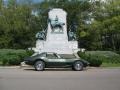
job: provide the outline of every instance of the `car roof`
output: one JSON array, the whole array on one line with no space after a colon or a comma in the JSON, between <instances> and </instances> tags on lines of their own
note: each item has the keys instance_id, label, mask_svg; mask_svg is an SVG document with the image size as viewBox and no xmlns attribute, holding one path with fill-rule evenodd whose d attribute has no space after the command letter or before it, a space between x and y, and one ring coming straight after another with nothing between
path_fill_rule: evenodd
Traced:
<instances>
[{"instance_id":1,"label":"car roof","mask_svg":"<svg viewBox=\"0 0 120 90\"><path fill-rule=\"evenodd\" d=\"M41 53L50 54L57 54L54 52L43 52Z\"/></svg>"},{"instance_id":2,"label":"car roof","mask_svg":"<svg viewBox=\"0 0 120 90\"><path fill-rule=\"evenodd\" d=\"M53 52L45 52L48 54L56 54Z\"/></svg>"}]
</instances>

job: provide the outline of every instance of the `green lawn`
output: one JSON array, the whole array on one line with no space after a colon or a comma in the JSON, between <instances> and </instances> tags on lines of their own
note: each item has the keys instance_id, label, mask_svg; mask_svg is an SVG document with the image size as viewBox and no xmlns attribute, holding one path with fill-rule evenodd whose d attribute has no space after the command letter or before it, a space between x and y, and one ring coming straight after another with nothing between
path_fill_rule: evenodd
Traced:
<instances>
[{"instance_id":1,"label":"green lawn","mask_svg":"<svg viewBox=\"0 0 120 90\"><path fill-rule=\"evenodd\" d=\"M120 63L104 63L100 66L103 67L120 67Z\"/></svg>"}]
</instances>

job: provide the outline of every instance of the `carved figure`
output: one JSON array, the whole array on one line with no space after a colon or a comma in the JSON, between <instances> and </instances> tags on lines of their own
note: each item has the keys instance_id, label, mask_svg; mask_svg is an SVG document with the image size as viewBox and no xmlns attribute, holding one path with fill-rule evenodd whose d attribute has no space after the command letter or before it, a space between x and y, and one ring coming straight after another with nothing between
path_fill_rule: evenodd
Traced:
<instances>
[{"instance_id":1,"label":"carved figure","mask_svg":"<svg viewBox=\"0 0 120 90\"><path fill-rule=\"evenodd\" d=\"M46 36L46 31L44 29L43 31L39 31L36 35L36 38L41 40L45 40Z\"/></svg>"},{"instance_id":2,"label":"carved figure","mask_svg":"<svg viewBox=\"0 0 120 90\"><path fill-rule=\"evenodd\" d=\"M55 20L51 20L50 18L50 23L52 30L52 32L59 32L63 32L63 25L65 25L65 23L59 21L58 17L56 16ZM56 30L57 30L58 31L56 31Z\"/></svg>"},{"instance_id":3,"label":"carved figure","mask_svg":"<svg viewBox=\"0 0 120 90\"><path fill-rule=\"evenodd\" d=\"M68 33L69 39L70 40L76 40L76 36L74 32L70 30Z\"/></svg>"}]
</instances>

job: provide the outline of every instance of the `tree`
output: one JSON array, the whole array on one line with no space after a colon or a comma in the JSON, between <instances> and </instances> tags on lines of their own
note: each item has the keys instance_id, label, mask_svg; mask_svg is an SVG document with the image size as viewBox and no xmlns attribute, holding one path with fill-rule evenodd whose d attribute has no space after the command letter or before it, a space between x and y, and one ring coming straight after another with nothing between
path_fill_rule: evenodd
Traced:
<instances>
[{"instance_id":1,"label":"tree","mask_svg":"<svg viewBox=\"0 0 120 90\"><path fill-rule=\"evenodd\" d=\"M97 30L101 33L99 33L100 38L97 40L102 43L102 49L105 50L120 50L119 44L120 44L120 19L119 20L120 14L120 1L116 0L110 0L105 3L102 3L101 6L99 6L96 10L98 11L94 13L95 18L95 22L91 25L94 26L96 26L96 28L91 28L94 30L96 29ZM95 40L94 42L96 42Z\"/></svg>"},{"instance_id":2,"label":"tree","mask_svg":"<svg viewBox=\"0 0 120 90\"><path fill-rule=\"evenodd\" d=\"M5 7L3 11L1 16L0 17L0 35L1 33L0 38L1 42L0 43L0 48L28 48L29 46L33 46L35 39L34 41L34 36L37 31L35 31L32 24L34 23L32 22L36 22L36 20L35 16L31 14L32 9L31 6L25 5L18 5L14 3L12 3L16 0L11 0L11 2L9 2L7 7ZM39 28L38 26L37 28Z\"/></svg>"}]
</instances>

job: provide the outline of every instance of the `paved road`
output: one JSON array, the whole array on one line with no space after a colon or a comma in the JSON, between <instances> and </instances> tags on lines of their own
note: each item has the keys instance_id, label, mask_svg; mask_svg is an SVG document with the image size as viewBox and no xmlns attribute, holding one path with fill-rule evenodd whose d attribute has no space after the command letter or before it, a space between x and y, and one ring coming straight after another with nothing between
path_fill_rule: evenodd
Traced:
<instances>
[{"instance_id":1,"label":"paved road","mask_svg":"<svg viewBox=\"0 0 120 90\"><path fill-rule=\"evenodd\" d=\"M64 70L48 70L41 72L34 71L33 69L12 69L3 68L5 69L0 68L0 90L120 90L120 69L89 69L84 71L76 72L78 71Z\"/></svg>"}]
</instances>

